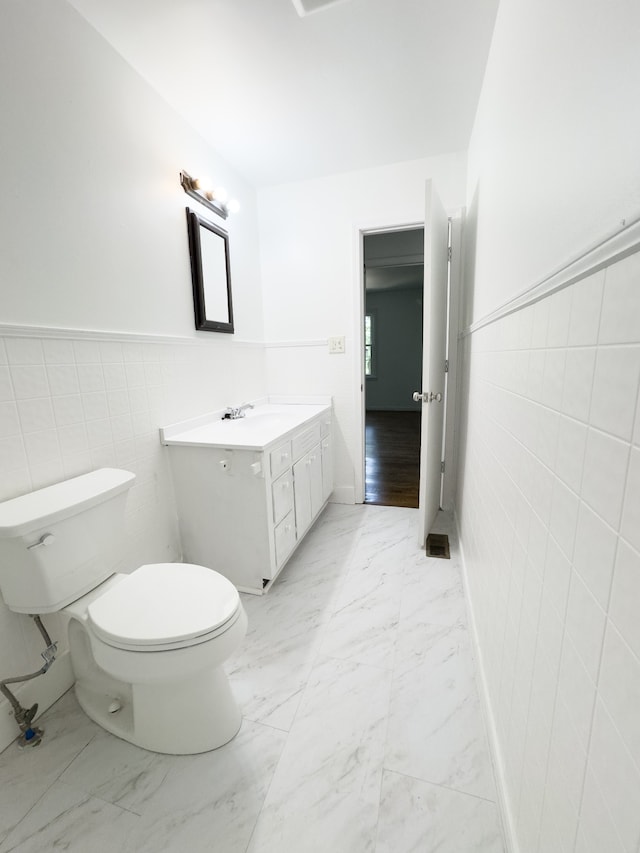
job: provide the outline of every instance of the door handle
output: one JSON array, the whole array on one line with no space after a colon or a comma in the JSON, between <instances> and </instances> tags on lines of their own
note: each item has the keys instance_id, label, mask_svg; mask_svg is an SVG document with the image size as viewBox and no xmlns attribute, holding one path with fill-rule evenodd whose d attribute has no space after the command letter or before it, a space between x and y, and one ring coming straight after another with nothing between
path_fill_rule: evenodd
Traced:
<instances>
[{"instance_id":1,"label":"door handle","mask_svg":"<svg viewBox=\"0 0 640 853\"><path fill-rule=\"evenodd\" d=\"M436 402L442 402L442 393L438 392L434 394L433 392L425 392L423 393L415 391L417 392L413 392L413 400L416 402L422 402L427 403L435 401Z\"/></svg>"}]
</instances>

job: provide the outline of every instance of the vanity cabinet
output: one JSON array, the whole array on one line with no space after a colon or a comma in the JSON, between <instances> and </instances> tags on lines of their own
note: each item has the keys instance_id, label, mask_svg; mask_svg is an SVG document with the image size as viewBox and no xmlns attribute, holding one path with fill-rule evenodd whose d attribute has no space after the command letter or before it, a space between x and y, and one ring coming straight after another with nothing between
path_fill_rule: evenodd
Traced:
<instances>
[{"instance_id":1,"label":"vanity cabinet","mask_svg":"<svg viewBox=\"0 0 640 853\"><path fill-rule=\"evenodd\" d=\"M200 444L187 433L164 441L169 447L169 455L176 498L184 561L210 567L229 578L241 591L263 593L274 580L326 504L333 489L333 464L331 450L331 407L318 407L319 413L261 447L238 446L237 441L225 447ZM243 442L243 425L238 425L235 431ZM198 433L207 434L203 427Z\"/></svg>"}]
</instances>

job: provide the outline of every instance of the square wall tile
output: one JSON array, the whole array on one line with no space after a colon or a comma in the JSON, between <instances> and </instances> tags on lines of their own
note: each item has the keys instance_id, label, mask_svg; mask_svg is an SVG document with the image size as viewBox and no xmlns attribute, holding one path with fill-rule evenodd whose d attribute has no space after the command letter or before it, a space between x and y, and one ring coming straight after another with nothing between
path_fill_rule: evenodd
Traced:
<instances>
[{"instance_id":1,"label":"square wall tile","mask_svg":"<svg viewBox=\"0 0 640 853\"><path fill-rule=\"evenodd\" d=\"M105 341L99 342L100 360L104 363L123 363L123 351L121 342Z\"/></svg>"},{"instance_id":2,"label":"square wall tile","mask_svg":"<svg viewBox=\"0 0 640 853\"><path fill-rule=\"evenodd\" d=\"M56 430L52 429L27 434L23 437L28 460L30 467L61 460Z\"/></svg>"},{"instance_id":3,"label":"square wall tile","mask_svg":"<svg viewBox=\"0 0 640 853\"><path fill-rule=\"evenodd\" d=\"M583 422L587 423L589 416L593 378L595 368L596 352L594 348L570 348L567 352L565 361L562 406L563 413Z\"/></svg>"},{"instance_id":4,"label":"square wall tile","mask_svg":"<svg viewBox=\"0 0 640 853\"><path fill-rule=\"evenodd\" d=\"M593 429L589 429L585 458L581 496L585 502L615 530L619 530L630 449L629 445L619 440Z\"/></svg>"},{"instance_id":5,"label":"square wall tile","mask_svg":"<svg viewBox=\"0 0 640 853\"><path fill-rule=\"evenodd\" d=\"M573 559L574 567L602 609L607 610L618 537L616 532L585 504L581 503L579 511Z\"/></svg>"},{"instance_id":6,"label":"square wall tile","mask_svg":"<svg viewBox=\"0 0 640 853\"><path fill-rule=\"evenodd\" d=\"M554 478L549 526L550 532L566 555L571 559L573 552L578 513L579 501L578 496L572 491L559 479Z\"/></svg>"},{"instance_id":7,"label":"square wall tile","mask_svg":"<svg viewBox=\"0 0 640 853\"><path fill-rule=\"evenodd\" d=\"M44 397L17 401L22 429L23 433L28 433L48 429L55 428L55 419L50 397Z\"/></svg>"},{"instance_id":8,"label":"square wall tile","mask_svg":"<svg viewBox=\"0 0 640 853\"><path fill-rule=\"evenodd\" d=\"M61 452L63 457L72 455L88 450L87 436L85 424L79 423L58 428L58 436Z\"/></svg>"},{"instance_id":9,"label":"square wall tile","mask_svg":"<svg viewBox=\"0 0 640 853\"><path fill-rule=\"evenodd\" d=\"M27 462L22 435L17 434L4 438L0 438L0 470L2 470L4 476L9 472L19 469L23 469L27 467Z\"/></svg>"},{"instance_id":10,"label":"square wall tile","mask_svg":"<svg viewBox=\"0 0 640 853\"><path fill-rule=\"evenodd\" d=\"M630 442L634 423L640 375L640 347L609 347L599 349L596 362L589 420L591 425Z\"/></svg>"},{"instance_id":11,"label":"square wall tile","mask_svg":"<svg viewBox=\"0 0 640 853\"><path fill-rule=\"evenodd\" d=\"M582 480L584 459L588 432L586 425L568 417L560 416L557 450L555 464L555 473L567 486L577 493L580 492Z\"/></svg>"},{"instance_id":12,"label":"square wall tile","mask_svg":"<svg viewBox=\"0 0 640 853\"><path fill-rule=\"evenodd\" d=\"M19 338L7 337L5 340L9 365L43 364L44 360L44 356L43 347L41 339L35 338Z\"/></svg>"},{"instance_id":13,"label":"square wall tile","mask_svg":"<svg viewBox=\"0 0 640 853\"><path fill-rule=\"evenodd\" d=\"M593 772L589 770L586 775L580 820L580 826L575 853L621 853L626 853L608 808L602 795L597 781Z\"/></svg>"},{"instance_id":14,"label":"square wall tile","mask_svg":"<svg viewBox=\"0 0 640 853\"><path fill-rule=\"evenodd\" d=\"M624 504L621 528L621 533L636 549L640 551L640 449L632 448Z\"/></svg>"},{"instance_id":15,"label":"square wall tile","mask_svg":"<svg viewBox=\"0 0 640 853\"><path fill-rule=\"evenodd\" d=\"M559 410L562 408L563 396L563 390L567 352L563 349L546 350L545 367L543 381L542 397L541 400L543 404L555 410Z\"/></svg>"},{"instance_id":16,"label":"square wall tile","mask_svg":"<svg viewBox=\"0 0 640 853\"><path fill-rule=\"evenodd\" d=\"M102 365L98 364L78 364L77 371L80 391L86 393L103 391L105 387Z\"/></svg>"},{"instance_id":17,"label":"square wall tile","mask_svg":"<svg viewBox=\"0 0 640 853\"><path fill-rule=\"evenodd\" d=\"M556 611L559 617L564 621L569 590L571 574L571 563L551 536L548 541L545 561L544 588L549 601Z\"/></svg>"},{"instance_id":18,"label":"square wall tile","mask_svg":"<svg viewBox=\"0 0 640 853\"><path fill-rule=\"evenodd\" d=\"M553 294L549 299L550 304L549 319L549 323L547 333L547 347L552 348L567 346L573 293L573 288L569 286Z\"/></svg>"},{"instance_id":19,"label":"square wall tile","mask_svg":"<svg viewBox=\"0 0 640 853\"><path fill-rule=\"evenodd\" d=\"M640 661L625 642L617 630L609 620L606 633L599 684L599 694L618 730L637 767L640 768L640 715L637 711L640 707Z\"/></svg>"},{"instance_id":20,"label":"square wall tile","mask_svg":"<svg viewBox=\"0 0 640 853\"><path fill-rule=\"evenodd\" d=\"M0 365L0 401L6 401L13 400L15 397L9 369L7 366Z\"/></svg>"},{"instance_id":21,"label":"square wall tile","mask_svg":"<svg viewBox=\"0 0 640 853\"><path fill-rule=\"evenodd\" d=\"M74 347L72 340L54 339L43 339L43 343L45 362L48 364L75 364L75 359Z\"/></svg>"},{"instance_id":22,"label":"square wall tile","mask_svg":"<svg viewBox=\"0 0 640 853\"><path fill-rule=\"evenodd\" d=\"M600 343L640 343L640 251L636 253L620 261L607 269L604 290L599 337Z\"/></svg>"},{"instance_id":23,"label":"square wall tile","mask_svg":"<svg viewBox=\"0 0 640 853\"><path fill-rule=\"evenodd\" d=\"M597 679L604 636L605 624L606 619L604 610L600 607L575 570L572 575L567 608L566 631L571 639L578 654L590 677L595 683Z\"/></svg>"},{"instance_id":24,"label":"square wall tile","mask_svg":"<svg viewBox=\"0 0 640 853\"><path fill-rule=\"evenodd\" d=\"M0 402L0 438L4 438L15 435L20 433L21 427L16 403L13 401Z\"/></svg>"},{"instance_id":25,"label":"square wall tile","mask_svg":"<svg viewBox=\"0 0 640 853\"><path fill-rule=\"evenodd\" d=\"M37 397L44 397L49 395L49 388L46 371L44 365L28 364L15 364L10 367L12 381L16 399L25 399Z\"/></svg>"},{"instance_id":26,"label":"square wall tile","mask_svg":"<svg viewBox=\"0 0 640 853\"><path fill-rule=\"evenodd\" d=\"M620 837L625 851L636 851L640 837L640 773L602 701L597 700L589 760L589 770L598 781L598 785L610 815Z\"/></svg>"},{"instance_id":27,"label":"square wall tile","mask_svg":"<svg viewBox=\"0 0 640 853\"><path fill-rule=\"evenodd\" d=\"M98 341L86 340L75 340L73 344L75 360L77 364L100 363L100 353Z\"/></svg>"},{"instance_id":28,"label":"square wall tile","mask_svg":"<svg viewBox=\"0 0 640 853\"><path fill-rule=\"evenodd\" d=\"M602 270L572 285L573 295L570 318L568 342L569 346L591 346L597 343L605 275L606 271Z\"/></svg>"},{"instance_id":29,"label":"square wall tile","mask_svg":"<svg viewBox=\"0 0 640 853\"><path fill-rule=\"evenodd\" d=\"M82 394L82 403L84 414L85 421L103 419L109 416L109 410L106 393L102 392Z\"/></svg>"},{"instance_id":30,"label":"square wall tile","mask_svg":"<svg viewBox=\"0 0 640 853\"><path fill-rule=\"evenodd\" d=\"M86 427L88 446L90 450L112 443L112 436L110 423L109 419L104 419L87 422Z\"/></svg>"},{"instance_id":31,"label":"square wall tile","mask_svg":"<svg viewBox=\"0 0 640 853\"><path fill-rule=\"evenodd\" d=\"M640 602L640 554L632 548L622 539L618 544L609 610L609 617L636 655L640 658L640 618L638 618L638 602Z\"/></svg>"},{"instance_id":32,"label":"square wall tile","mask_svg":"<svg viewBox=\"0 0 640 853\"><path fill-rule=\"evenodd\" d=\"M82 399L80 395L70 395L68 396L57 396L52 398L56 422L58 426L64 426L76 423L81 423L84 419L84 413L82 405Z\"/></svg>"},{"instance_id":33,"label":"square wall tile","mask_svg":"<svg viewBox=\"0 0 640 853\"><path fill-rule=\"evenodd\" d=\"M47 366L47 375L51 394L57 396L76 394L79 392L79 385L77 372L74 364L68 365L56 365Z\"/></svg>"},{"instance_id":34,"label":"square wall tile","mask_svg":"<svg viewBox=\"0 0 640 853\"><path fill-rule=\"evenodd\" d=\"M582 743L587 743L590 735L594 704L596 697L596 685L589 675L578 654L569 636L565 633L563 640L561 661L557 686L557 701L562 701L568 711Z\"/></svg>"}]
</instances>

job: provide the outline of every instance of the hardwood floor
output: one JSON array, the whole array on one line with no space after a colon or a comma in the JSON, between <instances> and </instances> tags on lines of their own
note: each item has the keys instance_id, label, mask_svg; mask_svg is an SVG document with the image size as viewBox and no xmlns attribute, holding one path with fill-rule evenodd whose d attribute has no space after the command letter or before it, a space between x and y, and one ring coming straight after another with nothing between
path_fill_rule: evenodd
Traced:
<instances>
[{"instance_id":1,"label":"hardwood floor","mask_svg":"<svg viewBox=\"0 0 640 853\"><path fill-rule=\"evenodd\" d=\"M421 412L381 412L367 411L365 425L365 503L391 506L418 507Z\"/></svg>"}]
</instances>

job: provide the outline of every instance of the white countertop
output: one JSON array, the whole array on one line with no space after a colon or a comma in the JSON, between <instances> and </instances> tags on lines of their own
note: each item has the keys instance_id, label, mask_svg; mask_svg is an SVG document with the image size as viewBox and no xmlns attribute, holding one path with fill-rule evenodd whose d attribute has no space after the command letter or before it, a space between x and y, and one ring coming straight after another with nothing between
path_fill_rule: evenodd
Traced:
<instances>
[{"instance_id":1,"label":"white countertop","mask_svg":"<svg viewBox=\"0 0 640 853\"><path fill-rule=\"evenodd\" d=\"M187 422L161 429L161 439L163 444L177 446L211 447L260 451L279 441L325 412L330 412L331 407L330 403L308 403L284 404L264 403L246 411L245 417L236 419L222 419L219 412Z\"/></svg>"}]
</instances>

